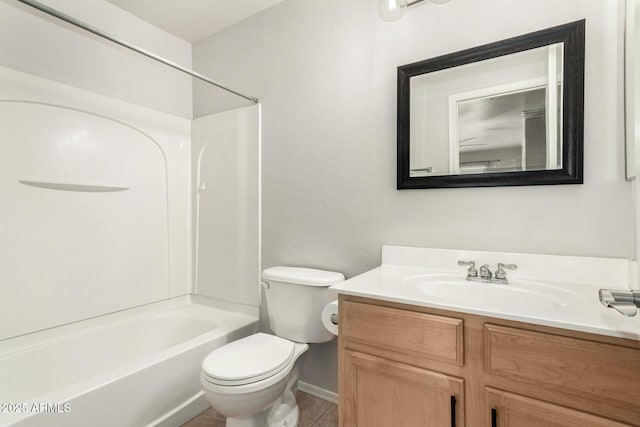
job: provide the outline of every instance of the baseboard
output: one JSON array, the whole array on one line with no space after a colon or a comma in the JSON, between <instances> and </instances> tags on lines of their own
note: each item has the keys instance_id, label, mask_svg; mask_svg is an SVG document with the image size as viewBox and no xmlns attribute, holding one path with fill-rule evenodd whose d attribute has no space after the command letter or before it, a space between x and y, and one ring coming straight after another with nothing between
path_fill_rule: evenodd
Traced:
<instances>
[{"instance_id":1,"label":"baseboard","mask_svg":"<svg viewBox=\"0 0 640 427\"><path fill-rule=\"evenodd\" d=\"M299 381L298 384L298 390L326 401L337 404L338 402L338 394L319 387L314 385Z\"/></svg>"},{"instance_id":2,"label":"baseboard","mask_svg":"<svg viewBox=\"0 0 640 427\"><path fill-rule=\"evenodd\" d=\"M152 422L146 427L171 427L181 425L207 409L210 405L206 399L203 392L199 392L173 410ZM338 394L305 382L298 381L298 390L326 401L337 404L338 402Z\"/></svg>"}]
</instances>

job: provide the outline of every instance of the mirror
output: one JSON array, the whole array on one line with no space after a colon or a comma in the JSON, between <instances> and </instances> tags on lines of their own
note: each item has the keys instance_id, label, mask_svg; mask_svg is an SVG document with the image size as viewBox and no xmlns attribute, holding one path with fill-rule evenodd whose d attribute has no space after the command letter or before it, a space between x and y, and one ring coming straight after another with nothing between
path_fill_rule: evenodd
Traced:
<instances>
[{"instance_id":1,"label":"mirror","mask_svg":"<svg viewBox=\"0 0 640 427\"><path fill-rule=\"evenodd\" d=\"M584 20L569 24L399 67L398 72L398 189L549 184L582 184L584 41Z\"/></svg>"}]
</instances>

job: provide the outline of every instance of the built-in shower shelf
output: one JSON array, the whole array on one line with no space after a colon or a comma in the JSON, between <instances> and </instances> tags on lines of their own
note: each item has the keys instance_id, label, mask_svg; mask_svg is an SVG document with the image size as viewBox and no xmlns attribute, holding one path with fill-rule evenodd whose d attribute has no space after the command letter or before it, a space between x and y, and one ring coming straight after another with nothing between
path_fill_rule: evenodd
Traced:
<instances>
[{"instance_id":1,"label":"built-in shower shelf","mask_svg":"<svg viewBox=\"0 0 640 427\"><path fill-rule=\"evenodd\" d=\"M102 185L75 184L69 183L63 183L37 180L17 180L22 184L29 186L48 189L64 191L83 192L112 192L125 191L129 189L129 187L106 186Z\"/></svg>"}]
</instances>

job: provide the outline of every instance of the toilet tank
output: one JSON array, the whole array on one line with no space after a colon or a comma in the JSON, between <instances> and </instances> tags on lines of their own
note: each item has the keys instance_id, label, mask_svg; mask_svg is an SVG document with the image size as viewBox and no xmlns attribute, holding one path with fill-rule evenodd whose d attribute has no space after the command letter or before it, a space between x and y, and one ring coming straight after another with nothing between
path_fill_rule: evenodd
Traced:
<instances>
[{"instance_id":1,"label":"toilet tank","mask_svg":"<svg viewBox=\"0 0 640 427\"><path fill-rule=\"evenodd\" d=\"M327 287L344 280L344 275L340 273L299 267L279 267L267 268L262 274L266 307L271 328L276 335L299 343L320 343L329 341L335 337L325 329L321 321L321 312L330 301Z\"/></svg>"}]
</instances>

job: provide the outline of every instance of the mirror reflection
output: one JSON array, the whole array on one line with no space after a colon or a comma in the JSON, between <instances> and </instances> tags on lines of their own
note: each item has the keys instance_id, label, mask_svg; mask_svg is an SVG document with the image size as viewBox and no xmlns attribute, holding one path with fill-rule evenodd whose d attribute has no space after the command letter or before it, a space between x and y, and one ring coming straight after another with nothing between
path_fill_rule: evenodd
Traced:
<instances>
[{"instance_id":1,"label":"mirror reflection","mask_svg":"<svg viewBox=\"0 0 640 427\"><path fill-rule=\"evenodd\" d=\"M550 45L410 77L410 136L409 177L417 177L548 170L563 169L562 112L564 43L556 43Z\"/></svg>"}]
</instances>

